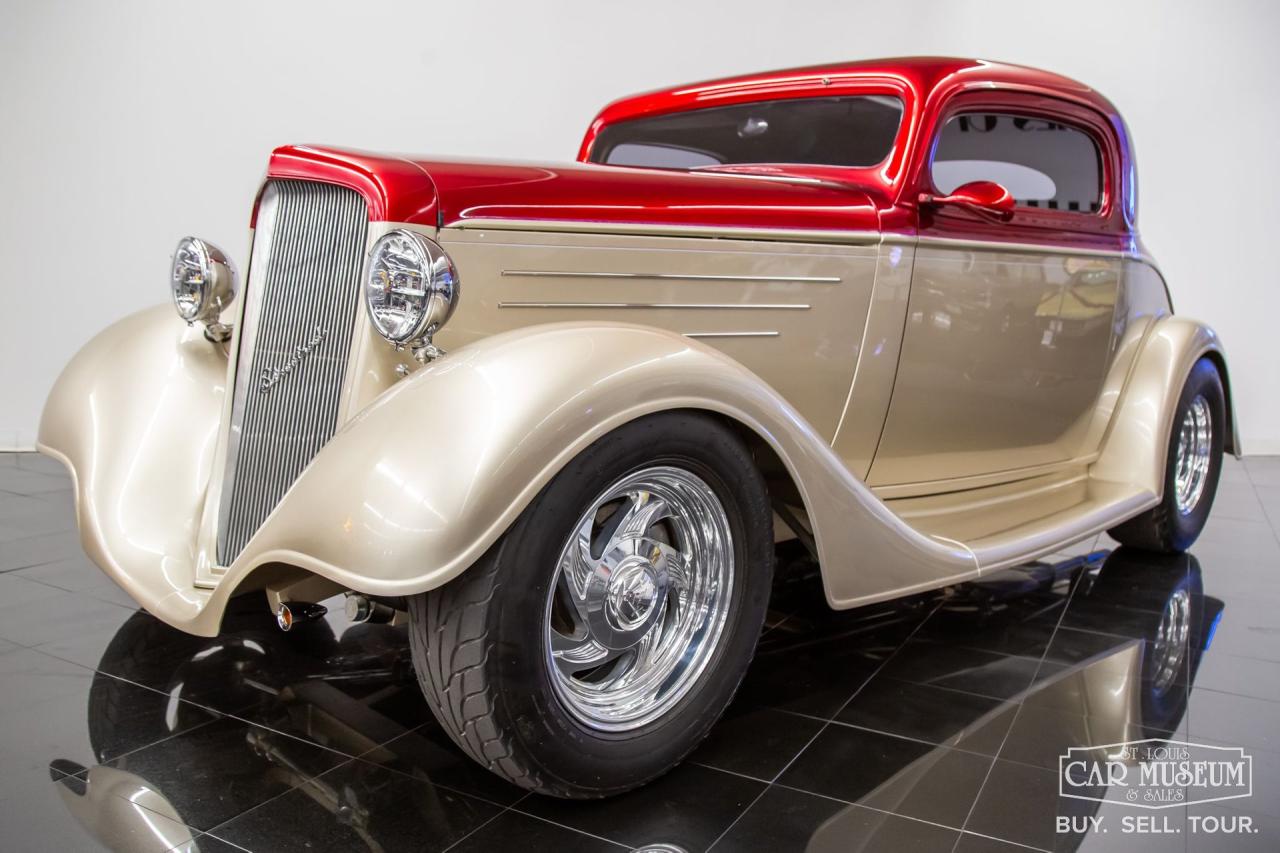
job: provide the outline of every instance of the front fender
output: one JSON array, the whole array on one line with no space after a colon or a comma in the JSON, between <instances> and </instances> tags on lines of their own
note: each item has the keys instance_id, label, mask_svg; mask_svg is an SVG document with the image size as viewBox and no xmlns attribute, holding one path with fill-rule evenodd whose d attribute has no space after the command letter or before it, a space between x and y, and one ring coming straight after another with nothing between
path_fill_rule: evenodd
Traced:
<instances>
[{"instance_id":1,"label":"front fender","mask_svg":"<svg viewBox=\"0 0 1280 853\"><path fill-rule=\"evenodd\" d=\"M227 581L237 583L255 566L278 561L300 566L356 590L379 595L409 595L441 586L473 564L568 461L599 437L629 421L657 411L690 408L717 412L753 430L775 450L795 479L812 518L831 602L836 606L909 588L935 586L939 578L972 574L976 565L967 550L920 536L891 513L846 468L809 424L782 398L750 371L718 352L679 335L647 327L605 323L575 323L532 327L488 338L461 349L404 380L346 425L313 461L233 566Z\"/></svg>"},{"instance_id":2,"label":"front fender","mask_svg":"<svg viewBox=\"0 0 1280 853\"><path fill-rule=\"evenodd\" d=\"M200 326L187 327L167 304L136 313L104 329L74 356L56 381L43 409L36 448L64 462L72 476L81 542L88 556L140 604L172 624L185 626L200 613L206 594L193 589L196 537L208 486L225 390L228 360L224 349L205 340Z\"/></svg>"},{"instance_id":3,"label":"front fender","mask_svg":"<svg viewBox=\"0 0 1280 853\"><path fill-rule=\"evenodd\" d=\"M957 543L922 536L897 518L846 467L805 420L760 378L725 355L679 335L647 327L603 323L561 324L527 328L479 340L406 377L345 425L310 463L213 589L197 587L202 520L217 517L206 509L227 380L226 355L158 309L124 320L92 341L63 373L48 401L40 432L40 449L63 460L73 472L82 538L89 556L155 616L193 634L215 635L228 599L262 566L293 565L357 591L380 595L411 595L441 586L473 564L568 461L599 437L629 421L662 410L690 408L719 413L751 430L770 446L787 468L808 510L831 606L847 607L977 576L973 554Z\"/></svg>"}]
</instances>

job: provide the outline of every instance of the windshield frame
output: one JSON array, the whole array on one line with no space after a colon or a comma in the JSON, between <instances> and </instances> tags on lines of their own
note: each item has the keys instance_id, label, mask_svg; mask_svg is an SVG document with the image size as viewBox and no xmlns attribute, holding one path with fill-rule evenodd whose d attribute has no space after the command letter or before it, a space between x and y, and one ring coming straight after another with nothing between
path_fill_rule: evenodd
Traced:
<instances>
[{"instance_id":1,"label":"windshield frame","mask_svg":"<svg viewBox=\"0 0 1280 853\"><path fill-rule=\"evenodd\" d=\"M612 121L605 120L613 105L606 107L588 129L579 151L578 160L600 168L617 169L639 169L679 173L718 173L711 169L697 170L623 166L599 163L591 158L595 143L604 129L613 124L636 119L662 116L705 108L787 100L847 96L887 96L897 98L903 104L900 121L888 155L881 163L868 167L775 163L755 165L813 171L819 170L830 175L847 175L849 180L864 184L869 182L879 185L891 196L897 191L909 167L908 158L920 120L923 105L914 86L904 77L860 74L823 79L819 84L805 75L793 81L774 81L766 88L734 88L723 92L699 91L685 96L680 92L662 98L660 106L629 113Z\"/></svg>"},{"instance_id":2,"label":"windshield frame","mask_svg":"<svg viewBox=\"0 0 1280 853\"><path fill-rule=\"evenodd\" d=\"M906 104L898 94L840 93L819 92L793 98L769 98L734 104L706 104L697 108L634 117L618 121L604 127L597 135L587 161L599 165L683 172L716 170L737 167L792 165L825 169L876 169L891 157L906 118ZM809 106L816 110L834 102L885 99L895 102L897 114L894 126L888 133L881 157L871 162L861 163L842 163L819 159L810 160L790 159L738 159L716 160L724 151L678 144L681 140L671 140L670 145L660 141L645 141L644 126L672 119L734 110L742 113L732 121L745 116L744 125L758 120L748 112L757 106L766 112L766 116L780 105L791 104ZM713 162L693 162L688 165L671 165L658 163L614 162L604 159L596 159L599 143L607 141L611 134L629 126L640 126L638 134L611 142L605 156L612 156L621 148L652 149L668 149L673 152L684 152L691 161L704 158ZM704 132L723 134L727 125ZM691 137L701 130L689 130ZM883 134L884 125L876 130Z\"/></svg>"}]
</instances>

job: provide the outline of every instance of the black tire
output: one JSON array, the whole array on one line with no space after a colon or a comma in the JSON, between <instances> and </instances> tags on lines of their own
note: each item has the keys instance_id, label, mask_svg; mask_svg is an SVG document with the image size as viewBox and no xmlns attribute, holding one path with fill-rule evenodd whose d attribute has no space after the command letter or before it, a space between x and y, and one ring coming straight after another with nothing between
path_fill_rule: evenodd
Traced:
<instances>
[{"instance_id":1,"label":"black tire","mask_svg":"<svg viewBox=\"0 0 1280 853\"><path fill-rule=\"evenodd\" d=\"M1198 537L1209 517L1221 471L1226 426L1224 393L1221 378L1215 365L1208 358L1202 358L1193 367L1185 383L1176 408L1167 448L1163 497L1159 505L1108 531L1111 536L1123 545L1161 553L1179 553L1187 550ZM1196 397L1203 397L1208 405L1211 425L1209 466L1202 493L1193 508L1187 513L1180 512L1177 506L1175 478L1178 440L1184 417Z\"/></svg>"},{"instance_id":2,"label":"black tire","mask_svg":"<svg viewBox=\"0 0 1280 853\"><path fill-rule=\"evenodd\" d=\"M410 598L410 635L414 665L429 705L445 730L466 753L493 772L526 789L564 798L599 798L632 789L671 769L704 738L733 696L754 653L768 603L773 566L772 513L765 484L746 445L734 431L709 415L683 411L649 415L602 437L569 463L540 493L506 533L474 566L442 588ZM710 659L687 694L662 717L630 731L608 732L585 726L566 709L554 688L545 653L547 601L560 553L579 517L601 490L625 475L651 465L674 465L694 473L710 486L728 515L733 542L733 582L725 625Z\"/></svg>"}]
</instances>

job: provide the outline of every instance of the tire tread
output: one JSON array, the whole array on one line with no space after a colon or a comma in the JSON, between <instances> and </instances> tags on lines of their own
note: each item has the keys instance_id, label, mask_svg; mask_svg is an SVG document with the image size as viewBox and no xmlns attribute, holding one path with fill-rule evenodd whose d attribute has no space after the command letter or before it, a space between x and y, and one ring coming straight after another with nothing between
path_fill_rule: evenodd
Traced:
<instances>
[{"instance_id":1,"label":"tire tread","mask_svg":"<svg viewBox=\"0 0 1280 853\"><path fill-rule=\"evenodd\" d=\"M551 793L554 788L517 758L511 740L504 736L494 717L497 697L489 685L485 668L494 649L483 616L501 586L499 574L500 561L487 554L481 563L433 595L411 598L410 631L418 635L412 646L414 662L426 700L449 737L475 761L519 787Z\"/></svg>"}]
</instances>

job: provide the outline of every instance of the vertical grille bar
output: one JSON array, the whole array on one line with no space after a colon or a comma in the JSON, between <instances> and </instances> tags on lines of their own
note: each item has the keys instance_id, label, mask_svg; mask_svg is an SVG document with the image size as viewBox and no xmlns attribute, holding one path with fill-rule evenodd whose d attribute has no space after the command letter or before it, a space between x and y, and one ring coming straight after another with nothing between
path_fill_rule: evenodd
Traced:
<instances>
[{"instance_id":1,"label":"vertical grille bar","mask_svg":"<svg viewBox=\"0 0 1280 853\"><path fill-rule=\"evenodd\" d=\"M339 399L350 351L368 223L365 202L357 192L333 185L301 181L274 181L268 189L273 199L272 221L258 235L269 242L261 256L267 269L259 276L251 270L248 299L233 403L218 545L220 564L230 565L302 471L336 431Z\"/></svg>"}]
</instances>

